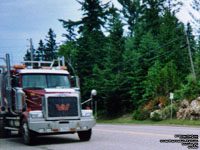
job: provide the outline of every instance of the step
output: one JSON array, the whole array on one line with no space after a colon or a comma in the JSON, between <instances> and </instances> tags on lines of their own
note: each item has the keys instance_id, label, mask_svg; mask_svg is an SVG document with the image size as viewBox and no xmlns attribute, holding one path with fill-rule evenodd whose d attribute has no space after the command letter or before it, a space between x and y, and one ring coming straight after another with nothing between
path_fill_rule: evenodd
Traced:
<instances>
[{"instance_id":1,"label":"step","mask_svg":"<svg viewBox=\"0 0 200 150\"><path fill-rule=\"evenodd\" d=\"M19 131L19 128L9 127L4 127L4 129L15 131Z\"/></svg>"},{"instance_id":2,"label":"step","mask_svg":"<svg viewBox=\"0 0 200 150\"><path fill-rule=\"evenodd\" d=\"M6 119L13 120L20 120L20 117L6 117Z\"/></svg>"}]
</instances>

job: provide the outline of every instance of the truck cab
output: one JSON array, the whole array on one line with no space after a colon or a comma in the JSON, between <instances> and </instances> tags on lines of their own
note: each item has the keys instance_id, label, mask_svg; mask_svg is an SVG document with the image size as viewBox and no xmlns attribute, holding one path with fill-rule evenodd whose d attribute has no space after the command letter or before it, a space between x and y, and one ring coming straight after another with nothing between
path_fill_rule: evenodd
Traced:
<instances>
[{"instance_id":1,"label":"truck cab","mask_svg":"<svg viewBox=\"0 0 200 150\"><path fill-rule=\"evenodd\" d=\"M91 110L82 109L82 105L80 95L80 88L72 88L71 77L69 73L64 66L50 67L42 67L37 65L37 68L29 68L24 65L17 65L10 69L8 67L1 76L1 82L0 115L2 119L2 127L0 130L0 135L8 135L9 132L13 130L17 130L22 136L25 144L32 144L35 138L39 135L59 134L68 133L78 133L80 140L85 141L90 140L92 133L92 127L95 127L96 121L93 115L93 111ZM94 89L91 94L91 98L87 101L92 101L95 94L96 96L96 92Z\"/></svg>"}]
</instances>

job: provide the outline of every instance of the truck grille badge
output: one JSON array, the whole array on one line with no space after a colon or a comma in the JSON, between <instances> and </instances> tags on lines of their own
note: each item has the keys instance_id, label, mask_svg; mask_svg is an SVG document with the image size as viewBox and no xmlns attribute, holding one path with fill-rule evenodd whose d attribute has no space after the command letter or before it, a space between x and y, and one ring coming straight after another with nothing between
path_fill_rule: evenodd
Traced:
<instances>
[{"instance_id":1,"label":"truck grille badge","mask_svg":"<svg viewBox=\"0 0 200 150\"><path fill-rule=\"evenodd\" d=\"M70 106L70 104L65 104L67 105L61 104L62 105L56 104L56 107L58 111L68 111Z\"/></svg>"}]
</instances>

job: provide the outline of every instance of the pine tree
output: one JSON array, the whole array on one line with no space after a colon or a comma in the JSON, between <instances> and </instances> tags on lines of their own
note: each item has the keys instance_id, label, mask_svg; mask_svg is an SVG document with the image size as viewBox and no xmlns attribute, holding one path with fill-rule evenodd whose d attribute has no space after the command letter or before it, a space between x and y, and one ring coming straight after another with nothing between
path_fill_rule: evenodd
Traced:
<instances>
[{"instance_id":1,"label":"pine tree","mask_svg":"<svg viewBox=\"0 0 200 150\"><path fill-rule=\"evenodd\" d=\"M122 12L127 22L129 31L130 31L130 36L133 36L135 26L137 21L141 14L142 6L140 4L141 1L139 0L118 0L118 1L122 6Z\"/></svg>"},{"instance_id":2,"label":"pine tree","mask_svg":"<svg viewBox=\"0 0 200 150\"><path fill-rule=\"evenodd\" d=\"M64 37L66 37L66 42L69 42L67 41L72 42L76 40L77 33L76 35L75 30L76 24L80 24L75 22L74 22L71 20L66 21L62 19L59 19L59 21L63 23L63 27L65 28L67 33L63 34Z\"/></svg>"},{"instance_id":3,"label":"pine tree","mask_svg":"<svg viewBox=\"0 0 200 150\"><path fill-rule=\"evenodd\" d=\"M142 9L142 14L141 18L144 23L143 22L144 28L144 30L148 32L148 31L152 31L151 32L153 36L156 36L160 33L159 28L159 27L161 23L161 16L164 6L164 1L166 0L143 0Z\"/></svg>"},{"instance_id":4,"label":"pine tree","mask_svg":"<svg viewBox=\"0 0 200 150\"><path fill-rule=\"evenodd\" d=\"M27 50L27 51L24 57L24 61L31 61L31 54L30 50Z\"/></svg>"},{"instance_id":5,"label":"pine tree","mask_svg":"<svg viewBox=\"0 0 200 150\"><path fill-rule=\"evenodd\" d=\"M124 109L123 106L122 97L124 98L123 100L125 101L123 88L121 85L121 81L123 80L123 76L121 76L122 66L121 68L121 63L123 63L123 57L122 57L124 50L124 46L125 40L123 36L123 24L121 20L120 16L117 11L117 10L113 5L110 9L110 14L108 17L108 29L107 31L109 34L107 38L106 37L107 41L104 48L106 53L102 63L104 64L103 68L101 72L102 73L96 73L96 85L102 85L101 87L97 86L97 88L101 91L105 91L100 93L101 94L100 96L104 97L104 100L102 106L101 106L107 111L103 112L110 116L112 115L116 115L122 113ZM117 93L121 96L119 96L114 93ZM98 68L95 69L98 70Z\"/></svg>"},{"instance_id":6,"label":"pine tree","mask_svg":"<svg viewBox=\"0 0 200 150\"><path fill-rule=\"evenodd\" d=\"M104 26L108 11L108 3L106 4L101 4L103 3L99 0L81 0L83 1L78 1L81 5L81 9L83 12L83 18L80 19L82 20L77 21L73 21L69 20L69 21L60 20L63 24L64 27L68 30L71 28L78 30L79 36L79 37L75 42L77 46L76 56L76 60L77 72L81 80L81 85L84 90L82 94L84 98L94 85L88 83L92 80L93 76L93 70L96 65L100 68L104 67L103 66L102 61L105 53L104 49L105 37L102 31L102 29Z\"/></svg>"},{"instance_id":7,"label":"pine tree","mask_svg":"<svg viewBox=\"0 0 200 150\"><path fill-rule=\"evenodd\" d=\"M48 32L48 34L45 40L46 40L47 44L46 42L46 47L44 53L44 58L45 56L44 60L48 61L52 61L52 60L57 58L57 48L56 39L55 41L56 36L52 29L50 28Z\"/></svg>"},{"instance_id":8,"label":"pine tree","mask_svg":"<svg viewBox=\"0 0 200 150\"><path fill-rule=\"evenodd\" d=\"M83 16L79 21L65 20L60 20L66 30L66 42L59 49L59 55L64 55L69 66L71 65L79 76L81 80L82 95L83 99L88 98L90 89L94 88L98 90L98 107L101 114L115 116L121 113L130 112L134 109L142 110L144 104L159 97L169 97L169 92L173 92L181 87L180 85L187 82L185 78L190 72L190 63L186 46L186 42L184 34L184 25L177 19L175 14L181 6L181 3L172 0L118 0L122 7L121 11L116 10L113 6L108 10L109 4L102 4L101 0L79 0ZM190 41L193 57L195 56L195 68L200 72L199 66L200 62L199 55L199 47L194 40L193 36L190 36ZM124 25L121 20L125 21L130 33L127 37L123 36L123 29ZM187 32L192 35L192 28L188 27ZM106 30L107 34L105 35L102 29ZM123 19L121 17L123 13Z\"/></svg>"},{"instance_id":9,"label":"pine tree","mask_svg":"<svg viewBox=\"0 0 200 150\"><path fill-rule=\"evenodd\" d=\"M110 10L109 20L108 25L107 31L109 34L107 38L107 42L108 41L105 46L106 51L107 55L106 59L107 63L106 64L110 65L115 65L108 68L112 68L113 73L116 73L121 70L121 66L118 65L118 63L123 61L122 55L124 51L125 38L123 36L123 27L124 25L121 20L120 16L117 11L117 9L112 6Z\"/></svg>"},{"instance_id":10,"label":"pine tree","mask_svg":"<svg viewBox=\"0 0 200 150\"><path fill-rule=\"evenodd\" d=\"M35 56L37 61L43 61L44 59L45 46L42 40L40 40L39 43L39 45L36 51L36 56Z\"/></svg>"},{"instance_id":11,"label":"pine tree","mask_svg":"<svg viewBox=\"0 0 200 150\"><path fill-rule=\"evenodd\" d=\"M28 49L26 55L25 53L24 61L31 61L31 51L32 50ZM33 46L32 53L33 57L33 61L35 61L37 58L36 53L36 51Z\"/></svg>"},{"instance_id":12,"label":"pine tree","mask_svg":"<svg viewBox=\"0 0 200 150\"><path fill-rule=\"evenodd\" d=\"M130 66L129 67L127 66L126 65L127 77L130 81L126 83L131 85L131 88L129 89L130 95L131 93L132 104L134 108L135 108L139 107L137 106L143 104L146 102L145 91L146 87L145 82L147 79L148 71L150 67L151 67L155 60L151 59L155 57L155 50L158 49L159 45L158 42L153 36L150 31L149 31L141 37L140 43L139 45L135 45L137 42L134 41L138 39L137 38L133 38L129 41L132 43L132 46L127 47L128 49L126 50L131 51L127 54L129 55L130 52L132 57L128 62L130 63L126 64ZM128 56L124 57L126 58L126 59L130 57Z\"/></svg>"},{"instance_id":13,"label":"pine tree","mask_svg":"<svg viewBox=\"0 0 200 150\"><path fill-rule=\"evenodd\" d=\"M81 5L82 6L81 9L84 13L83 16L84 16L80 21L82 25L79 27L79 31L80 33L96 31L101 31L101 27L103 27L104 26L107 13L108 3L104 4L99 0L85 0L81 1L78 1Z\"/></svg>"},{"instance_id":14,"label":"pine tree","mask_svg":"<svg viewBox=\"0 0 200 150\"><path fill-rule=\"evenodd\" d=\"M179 69L179 77L181 78L185 78L185 75L188 74L189 62L187 51L185 48L185 40L186 42L184 35L184 25L181 23L179 21L176 17L175 14L170 12L170 10L166 10L165 13L165 14L162 19L162 23L163 22L160 28L161 34L158 36L160 45L166 45L159 50L158 54L167 53L165 52L171 51L175 51L171 53L170 53L166 56L160 59L160 61L162 64L166 64L171 61L173 61Z\"/></svg>"},{"instance_id":15,"label":"pine tree","mask_svg":"<svg viewBox=\"0 0 200 150\"><path fill-rule=\"evenodd\" d=\"M153 98L160 97L168 97L169 93L174 91L180 87L180 85L185 79L189 72L189 61L186 50L185 46L184 28L183 24L179 22L175 15L175 12L172 12L170 9L166 8L164 12L164 16L161 19L162 24L160 26L160 33L157 38L159 39L160 48L155 52L158 57L156 61L153 65L148 71L148 75L146 80L145 83L146 90L145 95L145 97L153 99Z\"/></svg>"},{"instance_id":16,"label":"pine tree","mask_svg":"<svg viewBox=\"0 0 200 150\"><path fill-rule=\"evenodd\" d=\"M60 56L64 56L65 60L67 63L67 65L71 73L72 74L76 75L77 73L77 69L75 68L77 68L76 64L77 50L75 43L76 42L67 41L67 42L59 47L58 51L58 55Z\"/></svg>"},{"instance_id":17,"label":"pine tree","mask_svg":"<svg viewBox=\"0 0 200 150\"><path fill-rule=\"evenodd\" d=\"M191 9L189 9L189 12L188 10L190 17L191 15L191 26L192 26L195 33L200 32L199 28L200 24L199 18L200 12L200 1L198 0L192 0L190 1L190 5ZM192 9L192 11L190 10Z\"/></svg>"},{"instance_id":18,"label":"pine tree","mask_svg":"<svg viewBox=\"0 0 200 150\"><path fill-rule=\"evenodd\" d=\"M197 80L200 80L200 35L197 40L197 43L195 49L195 62L194 63L195 69Z\"/></svg>"}]
</instances>

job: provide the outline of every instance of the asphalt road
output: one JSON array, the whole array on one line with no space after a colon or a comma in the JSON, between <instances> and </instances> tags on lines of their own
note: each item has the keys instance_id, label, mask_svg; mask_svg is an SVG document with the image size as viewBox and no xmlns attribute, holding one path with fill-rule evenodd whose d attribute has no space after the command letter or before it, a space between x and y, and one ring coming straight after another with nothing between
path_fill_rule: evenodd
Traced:
<instances>
[{"instance_id":1,"label":"asphalt road","mask_svg":"<svg viewBox=\"0 0 200 150\"><path fill-rule=\"evenodd\" d=\"M182 127L174 126L140 125L119 125L101 124L97 124L95 128L93 128L93 134L92 139L88 142L80 142L78 138L77 134L67 135L58 135L38 137L33 146L28 146L24 145L20 137L15 137L4 139L0 139L0 150L188 150L188 146L184 146L180 143L160 143L160 140L179 139L174 137L175 134L188 135L198 135L198 141L200 141L200 127ZM200 142L198 142L199 148L200 150Z\"/></svg>"}]
</instances>

